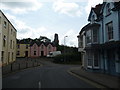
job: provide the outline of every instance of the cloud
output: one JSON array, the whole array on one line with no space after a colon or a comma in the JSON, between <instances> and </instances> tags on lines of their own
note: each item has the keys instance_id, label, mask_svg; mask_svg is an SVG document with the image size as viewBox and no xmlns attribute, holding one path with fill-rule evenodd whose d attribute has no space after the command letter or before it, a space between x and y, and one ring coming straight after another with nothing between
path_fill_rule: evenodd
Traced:
<instances>
[{"instance_id":1,"label":"cloud","mask_svg":"<svg viewBox=\"0 0 120 90\"><path fill-rule=\"evenodd\" d=\"M30 0L27 2L22 2L23 1L21 0L21 2L17 2L18 1L14 2L1 2L1 9L5 10L9 10L16 14L20 14L27 13L29 11L35 11L41 8L42 7L42 3L41 3L36 0Z\"/></svg>"},{"instance_id":2,"label":"cloud","mask_svg":"<svg viewBox=\"0 0 120 90\"><path fill-rule=\"evenodd\" d=\"M55 33L53 32L52 32L53 31L49 29L51 28L48 29L47 27L43 26L36 28L31 27L27 25L24 21L18 20L17 17L14 16L7 13L6 14L7 17L15 27L17 30L17 37L18 39L29 38L34 38L32 39L37 38L39 38L41 36L45 36L52 40L53 42L53 38ZM52 31L50 32L48 31Z\"/></svg>"},{"instance_id":3,"label":"cloud","mask_svg":"<svg viewBox=\"0 0 120 90\"><path fill-rule=\"evenodd\" d=\"M60 40L61 42L59 43L64 45L65 44L65 45L70 46L74 46L78 47L76 46L78 42L77 36L78 34L78 32L77 32L73 29L68 30L67 33L66 31L64 35L61 35L62 39L61 37ZM65 37L66 36L68 37ZM64 42L65 42L65 43L64 43Z\"/></svg>"},{"instance_id":4,"label":"cloud","mask_svg":"<svg viewBox=\"0 0 120 90\"><path fill-rule=\"evenodd\" d=\"M69 16L73 16L71 17L76 16L80 17L79 16L83 13L81 13L81 9L79 5L75 3L70 2L72 3L67 2L67 3L62 1L62 0L61 1L57 1L53 3L53 7L54 11L59 13L68 15Z\"/></svg>"},{"instance_id":5,"label":"cloud","mask_svg":"<svg viewBox=\"0 0 120 90\"><path fill-rule=\"evenodd\" d=\"M89 12L90 14L91 7L95 7L98 3L99 4L103 2L103 0L94 0L90 1L92 0L87 0L87 4L85 8L85 10L88 16Z\"/></svg>"}]
</instances>

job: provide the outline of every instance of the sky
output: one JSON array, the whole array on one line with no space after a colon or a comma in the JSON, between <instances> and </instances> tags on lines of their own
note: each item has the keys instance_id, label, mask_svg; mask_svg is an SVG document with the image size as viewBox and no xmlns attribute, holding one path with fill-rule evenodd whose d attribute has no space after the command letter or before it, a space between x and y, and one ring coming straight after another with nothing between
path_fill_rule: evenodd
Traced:
<instances>
[{"instance_id":1,"label":"sky","mask_svg":"<svg viewBox=\"0 0 120 90\"><path fill-rule=\"evenodd\" d=\"M0 0L0 8L2 11L7 17L11 22L13 24L17 31L17 39L29 38L36 39L34 38L38 38L41 36L45 36L52 40L53 42L54 38L54 34L57 33L59 37L59 44L62 45L73 46L78 47L78 41L77 36L78 36L81 29L84 26L88 23L87 19L91 9L91 7L95 7L95 5L100 4L104 1L100 0Z\"/></svg>"}]
</instances>

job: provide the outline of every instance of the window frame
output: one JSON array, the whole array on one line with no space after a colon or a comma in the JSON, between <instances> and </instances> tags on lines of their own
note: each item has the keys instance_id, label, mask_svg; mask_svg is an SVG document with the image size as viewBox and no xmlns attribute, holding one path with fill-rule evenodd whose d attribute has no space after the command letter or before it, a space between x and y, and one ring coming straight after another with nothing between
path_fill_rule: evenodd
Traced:
<instances>
[{"instance_id":1,"label":"window frame","mask_svg":"<svg viewBox=\"0 0 120 90\"><path fill-rule=\"evenodd\" d=\"M107 36L106 34L107 38L107 41L111 41L114 40L114 31L113 26L113 22L112 21L106 24L106 28ZM109 25L110 25L110 26L109 27Z\"/></svg>"},{"instance_id":2,"label":"window frame","mask_svg":"<svg viewBox=\"0 0 120 90\"><path fill-rule=\"evenodd\" d=\"M86 45L88 45L92 43L92 38L91 29L89 29L88 31L87 29L86 36ZM89 43L88 41L89 38Z\"/></svg>"},{"instance_id":3,"label":"window frame","mask_svg":"<svg viewBox=\"0 0 120 90\"><path fill-rule=\"evenodd\" d=\"M7 26L7 22L5 20L4 22L4 28L8 27Z\"/></svg>"},{"instance_id":4,"label":"window frame","mask_svg":"<svg viewBox=\"0 0 120 90\"><path fill-rule=\"evenodd\" d=\"M93 29L92 32L92 43L98 43L98 30L97 29ZM95 32L94 33L94 31L95 31ZM94 41L95 40L97 41Z\"/></svg>"}]
</instances>

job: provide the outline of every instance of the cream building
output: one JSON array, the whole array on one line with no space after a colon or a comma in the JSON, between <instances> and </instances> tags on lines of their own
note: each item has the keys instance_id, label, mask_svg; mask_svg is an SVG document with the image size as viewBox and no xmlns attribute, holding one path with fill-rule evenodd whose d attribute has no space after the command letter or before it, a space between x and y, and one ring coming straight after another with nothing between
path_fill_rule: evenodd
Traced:
<instances>
[{"instance_id":1,"label":"cream building","mask_svg":"<svg viewBox=\"0 0 120 90\"><path fill-rule=\"evenodd\" d=\"M0 9L0 54L1 52L0 56L1 54L0 58L1 56L2 65L6 65L15 61L16 59L16 32L17 32L13 25L11 23Z\"/></svg>"},{"instance_id":2,"label":"cream building","mask_svg":"<svg viewBox=\"0 0 120 90\"><path fill-rule=\"evenodd\" d=\"M17 50L16 52L17 54L16 53L17 57L30 57L30 46L29 41L28 41L24 39L25 40L17 40Z\"/></svg>"}]
</instances>

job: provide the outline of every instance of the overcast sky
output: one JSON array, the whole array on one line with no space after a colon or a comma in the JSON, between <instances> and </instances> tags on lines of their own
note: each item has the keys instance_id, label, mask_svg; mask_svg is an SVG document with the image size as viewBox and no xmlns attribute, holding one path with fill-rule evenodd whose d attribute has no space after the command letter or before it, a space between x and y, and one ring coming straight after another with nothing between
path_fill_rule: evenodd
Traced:
<instances>
[{"instance_id":1,"label":"overcast sky","mask_svg":"<svg viewBox=\"0 0 120 90\"><path fill-rule=\"evenodd\" d=\"M38 38L41 36L45 36L49 38L53 41L54 37L55 32L56 33L60 36L59 37L60 44L64 44L64 37L67 36L69 36L65 38L66 45L71 46L78 46L78 41L77 36L79 33L81 28L88 23L87 21L89 13L91 8L100 3L102 3L102 0L0 0L0 7L1 9L14 26L17 30L17 37L18 39L27 38Z\"/></svg>"}]
</instances>

